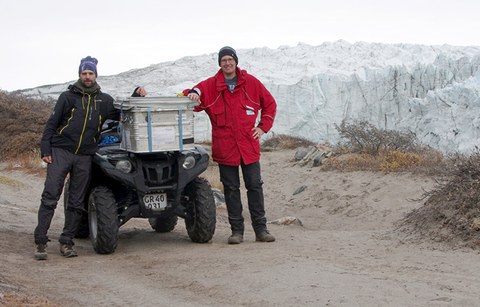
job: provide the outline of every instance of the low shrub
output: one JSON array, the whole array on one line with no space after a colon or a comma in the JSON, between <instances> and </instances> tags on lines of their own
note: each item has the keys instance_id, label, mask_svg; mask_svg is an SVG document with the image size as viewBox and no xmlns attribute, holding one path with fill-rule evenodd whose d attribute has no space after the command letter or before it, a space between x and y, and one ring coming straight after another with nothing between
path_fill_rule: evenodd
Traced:
<instances>
[{"instance_id":1,"label":"low shrub","mask_svg":"<svg viewBox=\"0 0 480 307\"><path fill-rule=\"evenodd\" d=\"M34 155L38 154L38 149L45 124L53 109L53 101L47 100L32 99L20 94L0 91L0 141L0 160L6 160L18 157L20 155Z\"/></svg>"},{"instance_id":2,"label":"low shrub","mask_svg":"<svg viewBox=\"0 0 480 307\"><path fill-rule=\"evenodd\" d=\"M449 157L443 180L439 180L437 186L434 190L426 192L423 196L426 200L423 206L409 213L402 221L400 228L408 233L425 239L448 243L453 246L480 248L480 153L478 149L470 155L456 154Z\"/></svg>"},{"instance_id":3,"label":"low shrub","mask_svg":"<svg viewBox=\"0 0 480 307\"><path fill-rule=\"evenodd\" d=\"M392 151L415 152L421 149L415 134L412 132L407 131L405 132L393 130L380 129L365 121L361 121L349 123L344 121L339 125L335 125L336 128L342 139L346 140L345 143L339 143L338 147L343 151L366 153L376 155L386 151Z\"/></svg>"},{"instance_id":4,"label":"low shrub","mask_svg":"<svg viewBox=\"0 0 480 307\"><path fill-rule=\"evenodd\" d=\"M316 144L315 143L305 138L301 137L282 134L273 134L271 137L262 142L262 150L266 151L286 149L295 149L299 147L308 147Z\"/></svg>"}]
</instances>

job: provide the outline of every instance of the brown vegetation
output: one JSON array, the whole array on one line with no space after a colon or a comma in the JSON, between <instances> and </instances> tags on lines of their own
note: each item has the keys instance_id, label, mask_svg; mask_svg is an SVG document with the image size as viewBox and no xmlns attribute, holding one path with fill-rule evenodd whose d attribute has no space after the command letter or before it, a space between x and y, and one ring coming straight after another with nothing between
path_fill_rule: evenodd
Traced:
<instances>
[{"instance_id":1,"label":"brown vegetation","mask_svg":"<svg viewBox=\"0 0 480 307\"><path fill-rule=\"evenodd\" d=\"M345 152L342 154L335 153L331 158L325 160L322 166L322 170L357 171L379 171L387 173L394 172L408 172L433 176L445 173L444 169L446 162L443 156L440 152L433 150L429 150L417 152L405 152L397 150L391 150L387 151L382 151L374 155L366 153L350 152Z\"/></svg>"},{"instance_id":2,"label":"brown vegetation","mask_svg":"<svg viewBox=\"0 0 480 307\"><path fill-rule=\"evenodd\" d=\"M13 307L27 306L32 307L58 307L59 305L51 303L48 300L39 298L29 297L21 295L11 292L12 293L0 294L0 306Z\"/></svg>"},{"instance_id":3,"label":"brown vegetation","mask_svg":"<svg viewBox=\"0 0 480 307\"><path fill-rule=\"evenodd\" d=\"M362 121L350 123L343 122L336 128L342 139L335 147L335 155L331 158L326 160L322 168L326 170L357 171L363 170L370 171L395 172L402 172L406 171L431 175L436 175L443 174L445 160L442 153L419 143L415 133L399 131L380 129L367 122Z\"/></svg>"},{"instance_id":4,"label":"brown vegetation","mask_svg":"<svg viewBox=\"0 0 480 307\"><path fill-rule=\"evenodd\" d=\"M21 94L11 93L0 91L0 141L0 160L5 161L13 158L17 161L31 161L32 156L40 157L38 152L41 138L45 124L53 108L53 103L49 101L29 98Z\"/></svg>"},{"instance_id":5,"label":"brown vegetation","mask_svg":"<svg viewBox=\"0 0 480 307\"><path fill-rule=\"evenodd\" d=\"M426 192L424 196L426 200L423 206L409 213L401 223L400 229L405 232L412 238L416 239L420 238L449 243L453 247L461 247L480 248L480 151L478 150L469 156L458 154L451 156L449 159L451 167L449 176L438 182L438 186L435 190Z\"/></svg>"},{"instance_id":6,"label":"brown vegetation","mask_svg":"<svg viewBox=\"0 0 480 307\"><path fill-rule=\"evenodd\" d=\"M295 149L299 147L306 147L310 146L315 145L315 143L302 137L299 137L282 134L273 134L272 137L262 142L262 150L267 151L287 149Z\"/></svg>"},{"instance_id":7,"label":"brown vegetation","mask_svg":"<svg viewBox=\"0 0 480 307\"><path fill-rule=\"evenodd\" d=\"M398 131L394 130L380 129L365 121L354 122L350 123L343 121L340 125L336 125L336 128L340 135L347 142L338 144L338 149L346 148L350 152L358 152L367 153L372 155L376 155L382 152L389 151L416 152L420 150L423 146L419 145L415 133L408 131Z\"/></svg>"}]
</instances>

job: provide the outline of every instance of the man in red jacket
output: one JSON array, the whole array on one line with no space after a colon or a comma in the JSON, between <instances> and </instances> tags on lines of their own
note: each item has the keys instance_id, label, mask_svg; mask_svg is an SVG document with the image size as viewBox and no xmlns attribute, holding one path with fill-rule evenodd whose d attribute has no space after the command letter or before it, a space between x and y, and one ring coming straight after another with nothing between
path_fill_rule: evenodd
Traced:
<instances>
[{"instance_id":1,"label":"man in red jacket","mask_svg":"<svg viewBox=\"0 0 480 307\"><path fill-rule=\"evenodd\" d=\"M249 209L253 228L255 232L257 241L266 242L273 242L276 238L267 231L260 165L260 138L272 128L276 112L276 103L272 95L258 79L237 67L238 59L236 52L233 48L227 46L220 49L218 59L220 70L213 76L199 83L192 89L188 89L183 92L192 100L201 103L195 108L195 112L205 111L210 119L212 127L212 152L213 160L219 163L220 179L223 184L225 197L232 234L228 240L229 245L243 243L244 225L240 192L239 165L241 167L246 188ZM257 122L259 112L260 116Z\"/></svg>"}]
</instances>

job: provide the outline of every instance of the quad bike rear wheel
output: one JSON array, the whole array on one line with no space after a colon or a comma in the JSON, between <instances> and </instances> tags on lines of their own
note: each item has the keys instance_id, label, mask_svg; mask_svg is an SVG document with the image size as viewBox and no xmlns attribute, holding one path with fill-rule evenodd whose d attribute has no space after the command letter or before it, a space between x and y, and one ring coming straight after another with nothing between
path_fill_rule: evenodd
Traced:
<instances>
[{"instance_id":1,"label":"quad bike rear wheel","mask_svg":"<svg viewBox=\"0 0 480 307\"><path fill-rule=\"evenodd\" d=\"M149 222L151 226L156 232L161 233L165 233L173 231L176 225L178 220L178 216L173 214L164 214L162 215L157 217L151 218L149 218Z\"/></svg>"}]
</instances>

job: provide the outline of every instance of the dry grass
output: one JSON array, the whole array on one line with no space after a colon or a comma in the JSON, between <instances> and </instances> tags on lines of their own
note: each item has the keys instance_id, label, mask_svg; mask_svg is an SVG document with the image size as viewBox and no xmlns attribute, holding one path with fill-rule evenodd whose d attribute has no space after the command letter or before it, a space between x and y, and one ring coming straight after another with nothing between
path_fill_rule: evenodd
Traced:
<instances>
[{"instance_id":1,"label":"dry grass","mask_svg":"<svg viewBox=\"0 0 480 307\"><path fill-rule=\"evenodd\" d=\"M327 159L325 159L321 167L322 170L353 171L379 171L387 173L394 172L410 172L418 174L423 174L431 176L442 175L445 173L445 166L446 162L443 156L440 152L433 150L418 152L404 152L397 150L387 150L376 154L360 153L350 152L352 153L337 154Z\"/></svg>"},{"instance_id":2,"label":"dry grass","mask_svg":"<svg viewBox=\"0 0 480 307\"><path fill-rule=\"evenodd\" d=\"M22 187L24 184L20 181L4 176L0 175L0 185L4 185L14 187Z\"/></svg>"},{"instance_id":3,"label":"dry grass","mask_svg":"<svg viewBox=\"0 0 480 307\"><path fill-rule=\"evenodd\" d=\"M14 170L19 169L27 171L32 173L42 173L45 168L44 164L40 157L40 153L36 153L32 150L33 153L29 153L21 154L14 158L9 159L6 162L6 168L10 170Z\"/></svg>"},{"instance_id":4,"label":"dry grass","mask_svg":"<svg viewBox=\"0 0 480 307\"><path fill-rule=\"evenodd\" d=\"M434 190L426 192L424 196L425 201L424 205L408 214L402 222L400 228L412 237L437 241L446 243L453 247L461 247L480 248L480 150L470 155L456 155L449 157L449 166L446 170L445 175Z\"/></svg>"},{"instance_id":5,"label":"dry grass","mask_svg":"<svg viewBox=\"0 0 480 307\"><path fill-rule=\"evenodd\" d=\"M408 152L416 152L422 150L424 146L419 144L415 134L409 131L398 131L394 130L380 129L369 123L364 121L348 123L344 121L338 126L336 128L345 143L340 143L337 147L338 149L345 148L350 152L358 152L367 153L372 155L376 155L383 152L395 151Z\"/></svg>"},{"instance_id":6,"label":"dry grass","mask_svg":"<svg viewBox=\"0 0 480 307\"><path fill-rule=\"evenodd\" d=\"M11 159L16 159L20 155L29 155L37 154L44 127L47 120L53 109L53 105L52 101L34 99L18 94L0 91L0 141L0 160L5 161Z\"/></svg>"},{"instance_id":7,"label":"dry grass","mask_svg":"<svg viewBox=\"0 0 480 307\"><path fill-rule=\"evenodd\" d=\"M308 147L316 144L315 143L305 138L287 135L281 134L275 135L274 133L273 136L266 140L262 142L262 151L270 151L286 149L295 149L299 147Z\"/></svg>"},{"instance_id":8,"label":"dry grass","mask_svg":"<svg viewBox=\"0 0 480 307\"><path fill-rule=\"evenodd\" d=\"M368 171L397 172L409 172L425 174L431 176L444 174L445 162L443 154L436 150L430 148L419 143L414 133L407 131L399 131L380 129L367 122L361 121L350 123L342 122L342 125L336 127L342 139L335 147L333 156L325 161L321 169L328 170L351 171L360 171L364 170Z\"/></svg>"},{"instance_id":9,"label":"dry grass","mask_svg":"<svg viewBox=\"0 0 480 307\"><path fill-rule=\"evenodd\" d=\"M60 305L52 303L45 299L42 299L31 297L19 295L15 293L11 293L1 294L0 292L0 306L11 307L59 307Z\"/></svg>"}]
</instances>

